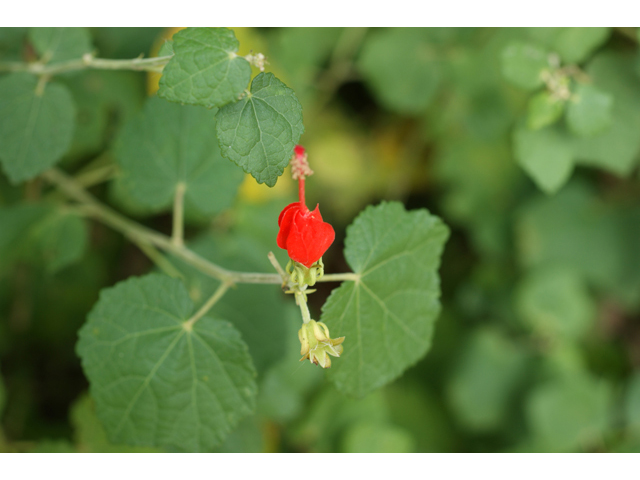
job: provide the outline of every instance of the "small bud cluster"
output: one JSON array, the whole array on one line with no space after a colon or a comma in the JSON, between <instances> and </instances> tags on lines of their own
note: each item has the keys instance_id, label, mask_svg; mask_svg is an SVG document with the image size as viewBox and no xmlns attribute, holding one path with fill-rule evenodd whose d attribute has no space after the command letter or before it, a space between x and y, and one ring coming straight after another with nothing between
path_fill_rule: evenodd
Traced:
<instances>
[{"instance_id":1,"label":"small bud cluster","mask_svg":"<svg viewBox=\"0 0 640 480\"><path fill-rule=\"evenodd\" d=\"M258 53L254 55L250 53L244 57L251 65L256 67L262 72L264 72L266 63L267 65L268 63L264 54Z\"/></svg>"}]
</instances>

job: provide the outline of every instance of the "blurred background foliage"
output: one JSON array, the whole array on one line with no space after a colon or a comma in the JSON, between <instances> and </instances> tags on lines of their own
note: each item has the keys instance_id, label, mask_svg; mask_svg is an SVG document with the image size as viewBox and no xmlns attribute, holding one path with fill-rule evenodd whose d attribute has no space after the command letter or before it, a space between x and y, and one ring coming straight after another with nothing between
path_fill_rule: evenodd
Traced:
<instances>
[{"instance_id":1,"label":"blurred background foliage","mask_svg":"<svg viewBox=\"0 0 640 480\"><path fill-rule=\"evenodd\" d=\"M328 273L346 271L342 250L345 228L364 206L385 199L403 201L408 208L428 208L453 228L441 266L443 309L430 353L397 381L360 400L336 393L319 368L298 362L298 314L291 301L271 286L251 286L252 304L232 292L219 307L241 329L259 371L258 411L229 436L221 451L259 452L640 451L640 61L638 30L633 28L439 29L234 28L242 53L261 52L267 56L269 70L293 89L302 103L306 130L302 138L315 173L308 183L307 199L321 203L323 215L336 227L337 241L324 258ZM74 348L78 330L102 288L155 268L145 255L117 233L39 200L57 198L39 179L14 187L0 174L0 450L54 452L146 451L110 443L97 419ZM189 211L187 236L195 249L230 268L269 271L265 252L276 251L277 213L296 196L287 171L272 190L247 176L232 206L214 219ZM91 168L113 168L112 142L127 120L157 88L158 75L133 72L87 71L60 76L75 95L78 128L62 167L90 178ZM102 28L90 30L99 57L122 58L153 55L177 29ZM172 223L168 212L139 209L115 171L114 180L91 189L99 197L149 226L168 233ZM28 60L34 56L23 29L0 29L0 61ZM197 302L213 281L176 262ZM322 284L310 301L316 314L334 285Z\"/></svg>"}]
</instances>

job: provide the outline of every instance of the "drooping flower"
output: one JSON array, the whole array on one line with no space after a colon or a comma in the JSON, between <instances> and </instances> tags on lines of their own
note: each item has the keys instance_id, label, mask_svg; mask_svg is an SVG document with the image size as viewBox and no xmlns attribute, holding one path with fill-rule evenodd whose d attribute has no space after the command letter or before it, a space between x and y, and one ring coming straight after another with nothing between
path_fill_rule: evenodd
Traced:
<instances>
[{"instance_id":1,"label":"drooping flower","mask_svg":"<svg viewBox=\"0 0 640 480\"><path fill-rule=\"evenodd\" d=\"M319 365L323 368L331 368L331 361L329 355L339 357L343 351L343 346L341 345L346 337L341 337L331 340L328 327L324 323L311 320L307 323L303 324L298 333L301 344L301 355L303 355L300 361L308 359L314 364Z\"/></svg>"},{"instance_id":2,"label":"drooping flower","mask_svg":"<svg viewBox=\"0 0 640 480\"><path fill-rule=\"evenodd\" d=\"M311 212L305 204L305 177L313 173L310 169L307 160L307 155L303 146L295 146L292 161L292 167L293 177L299 181L299 201L287 205L279 215L278 224L280 228L277 238L277 243L280 248L286 249L291 259L309 268L320 259L335 239L335 233L333 227L328 223L324 222L319 210L319 205Z\"/></svg>"}]
</instances>

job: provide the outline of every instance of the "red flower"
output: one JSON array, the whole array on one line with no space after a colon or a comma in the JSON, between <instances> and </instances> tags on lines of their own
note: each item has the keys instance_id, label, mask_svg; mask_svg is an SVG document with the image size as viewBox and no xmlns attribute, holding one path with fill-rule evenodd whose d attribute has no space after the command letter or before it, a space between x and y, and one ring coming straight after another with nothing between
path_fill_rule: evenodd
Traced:
<instances>
[{"instance_id":1,"label":"red flower","mask_svg":"<svg viewBox=\"0 0 640 480\"><path fill-rule=\"evenodd\" d=\"M333 228L330 224L323 221L318 206L311 212L302 202L294 202L285 207L279 216L278 223L280 230L277 237L277 243L280 248L287 250L290 258L295 261L304 265L309 268L320 259L333 242L335 238L335 233Z\"/></svg>"}]
</instances>

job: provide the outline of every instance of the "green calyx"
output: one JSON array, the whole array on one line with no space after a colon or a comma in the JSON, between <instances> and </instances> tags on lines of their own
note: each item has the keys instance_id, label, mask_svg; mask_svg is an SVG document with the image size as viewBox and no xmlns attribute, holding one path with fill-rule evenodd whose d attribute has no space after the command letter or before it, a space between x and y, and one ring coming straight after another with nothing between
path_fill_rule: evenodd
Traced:
<instances>
[{"instance_id":1,"label":"green calyx","mask_svg":"<svg viewBox=\"0 0 640 480\"><path fill-rule=\"evenodd\" d=\"M286 272L289 274L291 283L301 286L307 285L312 287L324 274L324 266L321 258L310 267L307 267L290 259L286 267Z\"/></svg>"}]
</instances>

